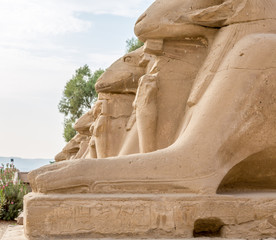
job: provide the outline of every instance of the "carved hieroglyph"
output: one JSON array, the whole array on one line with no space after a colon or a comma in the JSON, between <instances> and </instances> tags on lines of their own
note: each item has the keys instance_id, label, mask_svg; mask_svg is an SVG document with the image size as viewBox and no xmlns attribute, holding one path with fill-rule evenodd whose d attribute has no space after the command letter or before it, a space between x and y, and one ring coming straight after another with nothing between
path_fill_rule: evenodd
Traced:
<instances>
[{"instance_id":1,"label":"carved hieroglyph","mask_svg":"<svg viewBox=\"0 0 276 240\"><path fill-rule=\"evenodd\" d=\"M66 194L60 195L51 195L35 194L31 193L25 199L27 223L32 223L31 227L27 227L25 233L33 240L49 239L53 240L58 239L88 239L109 237L109 239L124 238L129 239L133 237L141 239L148 238L154 239L155 238L191 238L194 236L227 237L233 239L265 239L269 237L275 237L276 231L276 201L275 196L267 196L264 198L248 196L240 196L236 197L228 196L205 196L205 199L201 196L177 195L159 195L147 194L131 196L125 195L70 195ZM33 214L32 211L38 212L40 214ZM48 236L43 239L42 236Z\"/></svg>"},{"instance_id":2,"label":"carved hieroglyph","mask_svg":"<svg viewBox=\"0 0 276 240\"><path fill-rule=\"evenodd\" d=\"M220 193L255 192L275 191L276 185L276 0L156 0L144 14L136 21L135 32L139 39L145 42L144 47L124 56L112 65L98 81L96 88L99 93L99 99L89 117L76 127L79 133L76 138L84 136L83 140L68 144L57 160L68 160L32 171L29 176L34 192L48 194L105 193L140 193L192 194L217 197ZM260 203L265 210L267 204ZM193 219L189 225L194 226Z\"/></svg>"}]
</instances>

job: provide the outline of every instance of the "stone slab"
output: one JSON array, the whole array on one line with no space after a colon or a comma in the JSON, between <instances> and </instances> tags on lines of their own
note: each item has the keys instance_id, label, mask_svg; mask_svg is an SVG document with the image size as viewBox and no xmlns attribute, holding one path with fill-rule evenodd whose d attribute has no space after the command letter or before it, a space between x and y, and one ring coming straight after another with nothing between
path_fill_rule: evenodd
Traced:
<instances>
[{"instance_id":1,"label":"stone slab","mask_svg":"<svg viewBox=\"0 0 276 240\"><path fill-rule=\"evenodd\" d=\"M72 239L115 238L146 238L151 239L166 238L170 239L179 238L193 238L195 231L203 236L210 233L217 237L230 238L262 239L276 236L276 193L266 194L237 195L233 196L227 195L201 196L182 194L117 194L110 195L90 194L69 195L63 194L47 195L31 193L25 197L24 201L26 211L24 220L25 232L29 240L56 239ZM216 232L212 232L214 221L222 222L222 227Z\"/></svg>"},{"instance_id":2,"label":"stone slab","mask_svg":"<svg viewBox=\"0 0 276 240\"><path fill-rule=\"evenodd\" d=\"M15 225L17 226L11 225L10 224L2 237L2 239L0 240L27 240L27 239L24 234L24 230L23 226Z\"/></svg>"}]
</instances>

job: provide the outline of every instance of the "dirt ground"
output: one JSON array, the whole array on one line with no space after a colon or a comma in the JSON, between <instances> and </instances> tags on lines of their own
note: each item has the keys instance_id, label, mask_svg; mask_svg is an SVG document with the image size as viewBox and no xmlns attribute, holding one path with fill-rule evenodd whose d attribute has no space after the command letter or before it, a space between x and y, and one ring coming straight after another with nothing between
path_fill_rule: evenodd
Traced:
<instances>
[{"instance_id":1,"label":"dirt ground","mask_svg":"<svg viewBox=\"0 0 276 240\"><path fill-rule=\"evenodd\" d=\"M15 225L17 224L16 221L6 221L0 220L0 239L1 239L9 224L10 225Z\"/></svg>"}]
</instances>

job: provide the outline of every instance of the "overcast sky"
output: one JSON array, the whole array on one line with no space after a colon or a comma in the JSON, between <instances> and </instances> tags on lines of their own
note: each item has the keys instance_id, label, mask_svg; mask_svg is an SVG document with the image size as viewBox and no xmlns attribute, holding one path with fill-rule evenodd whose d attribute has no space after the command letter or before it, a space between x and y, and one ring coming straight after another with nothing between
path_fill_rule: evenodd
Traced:
<instances>
[{"instance_id":1,"label":"overcast sky","mask_svg":"<svg viewBox=\"0 0 276 240\"><path fill-rule=\"evenodd\" d=\"M106 68L114 61L125 53L125 40L134 36L133 30L135 21L150 5L155 0L38 0L0 0L0 112L0 156L11 157L36 158L53 158L65 145L62 135L63 129L63 115L58 112L57 106L62 94L63 89L66 83L72 76L77 68L85 64L89 65L92 71L100 68Z\"/></svg>"}]
</instances>

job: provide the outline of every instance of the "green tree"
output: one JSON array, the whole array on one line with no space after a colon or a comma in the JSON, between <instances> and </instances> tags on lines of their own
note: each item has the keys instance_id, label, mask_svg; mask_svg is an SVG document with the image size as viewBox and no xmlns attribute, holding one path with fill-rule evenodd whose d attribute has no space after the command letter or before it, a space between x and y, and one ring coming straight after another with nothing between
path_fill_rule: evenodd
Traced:
<instances>
[{"instance_id":1,"label":"green tree","mask_svg":"<svg viewBox=\"0 0 276 240\"><path fill-rule=\"evenodd\" d=\"M74 124L76 119L75 120L73 119L69 119L71 118L67 119L65 117L64 122L64 131L63 136L66 142L68 142L76 135L76 131L73 127Z\"/></svg>"},{"instance_id":2,"label":"green tree","mask_svg":"<svg viewBox=\"0 0 276 240\"><path fill-rule=\"evenodd\" d=\"M130 39L126 40L126 49L127 53L131 52L139 48L145 44L138 39L134 37L133 37Z\"/></svg>"},{"instance_id":3,"label":"green tree","mask_svg":"<svg viewBox=\"0 0 276 240\"><path fill-rule=\"evenodd\" d=\"M92 75L90 68L89 70L88 64L83 66L79 68L75 71L75 75L67 82L64 89L63 94L58 106L59 111L64 114L64 131L63 135L66 142L70 141L76 134L76 132L73 128L75 121L83 115L85 111L89 110L94 102L95 102L97 98L97 94L95 88L95 84L97 80L101 75L105 71L101 69L96 70Z\"/></svg>"}]
</instances>

